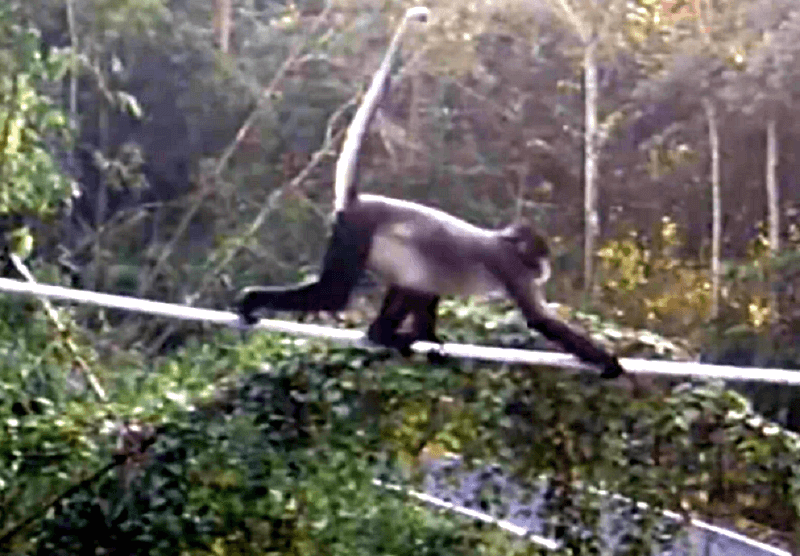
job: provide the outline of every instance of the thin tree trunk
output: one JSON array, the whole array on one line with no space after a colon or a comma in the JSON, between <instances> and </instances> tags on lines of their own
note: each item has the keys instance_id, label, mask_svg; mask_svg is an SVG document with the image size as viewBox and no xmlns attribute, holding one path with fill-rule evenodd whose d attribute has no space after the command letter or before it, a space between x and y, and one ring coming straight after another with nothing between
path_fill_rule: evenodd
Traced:
<instances>
[{"instance_id":1,"label":"thin tree trunk","mask_svg":"<svg viewBox=\"0 0 800 556\"><path fill-rule=\"evenodd\" d=\"M70 38L71 51L70 71L69 94L69 113L71 129L77 133L78 119L78 109L77 105L78 89L78 75L79 71L78 56L79 48L77 30L75 19L73 0L66 0L66 7L68 30ZM71 173L76 170L74 155L74 149L69 149L67 156L68 158L68 163Z\"/></svg>"},{"instance_id":2,"label":"thin tree trunk","mask_svg":"<svg viewBox=\"0 0 800 556\"><path fill-rule=\"evenodd\" d=\"M779 250L780 232L779 191L777 177L778 151L777 124L775 116L771 116L767 123L766 170L765 179L768 203L767 207L768 213L768 235L770 255L769 275L770 297L770 315L772 324L776 325L779 313L777 287L774 265L774 259Z\"/></svg>"},{"instance_id":3,"label":"thin tree trunk","mask_svg":"<svg viewBox=\"0 0 800 556\"><path fill-rule=\"evenodd\" d=\"M584 282L585 294L589 300L593 299L594 255L596 238L599 234L599 219L597 211L597 194L596 187L597 165L597 95L596 38L592 38L586 45L583 64L584 68L585 129L584 138L584 201L585 233L584 256Z\"/></svg>"},{"instance_id":4,"label":"thin tree trunk","mask_svg":"<svg viewBox=\"0 0 800 556\"><path fill-rule=\"evenodd\" d=\"M229 51L229 46L231 29L232 13L232 0L214 0L214 28L218 45L221 52L226 53Z\"/></svg>"},{"instance_id":5,"label":"thin tree trunk","mask_svg":"<svg viewBox=\"0 0 800 556\"><path fill-rule=\"evenodd\" d=\"M421 73L417 72L411 79L411 86L412 86L408 128L411 141L414 142L419 141L421 134L421 114L422 104L421 99L422 77ZM412 167L416 164L418 154L417 149L406 148L405 163L406 167Z\"/></svg>"},{"instance_id":6,"label":"thin tree trunk","mask_svg":"<svg viewBox=\"0 0 800 556\"><path fill-rule=\"evenodd\" d=\"M711 315L714 320L719 316L719 303L721 268L720 258L722 225L720 170L720 150L718 125L715 106L711 100L705 99L703 103L705 108L708 124L709 142L711 153L711 177L712 199L712 248L711 263L712 285L712 304Z\"/></svg>"},{"instance_id":7,"label":"thin tree trunk","mask_svg":"<svg viewBox=\"0 0 800 556\"><path fill-rule=\"evenodd\" d=\"M770 251L773 256L778 252L779 248L780 234L779 193L777 180L778 146L776 119L773 117L768 120L767 127L766 177L766 184L768 203L768 219L769 227L768 234Z\"/></svg>"},{"instance_id":8,"label":"thin tree trunk","mask_svg":"<svg viewBox=\"0 0 800 556\"><path fill-rule=\"evenodd\" d=\"M100 291L103 286L104 265L102 263L102 226L106 218L108 202L108 172L104 171L99 174L98 187L96 192L94 221L95 227L94 260L94 285L96 291ZM107 159L109 151L110 123L110 108L106 100L102 98L98 113L98 130L99 138L97 147L102 156ZM97 67L104 80L108 83L107 79L108 73L106 72L107 66L104 55L100 52L97 59Z\"/></svg>"}]
</instances>

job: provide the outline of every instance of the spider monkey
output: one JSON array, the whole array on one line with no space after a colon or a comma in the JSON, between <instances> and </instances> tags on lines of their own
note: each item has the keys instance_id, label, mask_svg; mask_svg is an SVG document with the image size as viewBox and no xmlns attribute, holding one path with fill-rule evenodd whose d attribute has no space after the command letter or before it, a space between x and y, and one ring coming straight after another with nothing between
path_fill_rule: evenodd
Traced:
<instances>
[{"instance_id":1,"label":"spider monkey","mask_svg":"<svg viewBox=\"0 0 800 556\"><path fill-rule=\"evenodd\" d=\"M348 129L335 171L335 197L332 229L319 277L313 282L287 287L247 287L237 297L237 309L244 321L251 324L257 321L254 313L260 309L307 312L324 311L335 312L343 309L364 270L369 269L389 285L377 319L368 327L367 336L373 342L391 347L407 355L414 340L425 340L441 343L435 335L436 310L441 295L476 295L501 290L517 302L529 326L579 358L602 369L602 378L615 378L624 372L617 359L585 335L552 315L546 306L542 288L550 274L548 247L544 238L528 225L519 222L500 230L480 228L447 213L418 203L376 195L360 194L358 190L358 153L365 133L388 87L391 64L409 21L427 21L429 11L421 6L407 11ZM397 330L409 314L414 318L411 332L401 333Z\"/></svg>"}]
</instances>

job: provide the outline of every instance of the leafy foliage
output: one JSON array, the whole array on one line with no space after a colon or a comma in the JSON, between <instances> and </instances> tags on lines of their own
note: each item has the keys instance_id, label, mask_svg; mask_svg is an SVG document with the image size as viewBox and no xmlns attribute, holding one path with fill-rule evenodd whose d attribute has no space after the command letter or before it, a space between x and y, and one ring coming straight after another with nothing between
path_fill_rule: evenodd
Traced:
<instances>
[{"instance_id":1,"label":"leafy foliage","mask_svg":"<svg viewBox=\"0 0 800 556\"><path fill-rule=\"evenodd\" d=\"M103 551L124 546L132 553L313 553L323 545L332 553L467 554L482 546L487 554L500 553L506 542L373 486L374 478L414 485L428 455L458 452L468 465L497 461L518 479L518 495L536 495L542 474L549 477L543 513L550 532L571 553L589 553L604 546L598 513L610 506L621 521L613 527L631 555L658 543L668 545L677 528L656 518L658 508L706 507L707 501L747 494L754 484L774 485L772 506L791 512L794 440L756 420L742 399L717 388L688 388L666 397L657 394L632 402L624 392L592 379L526 369L452 366L445 368L380 359L356 351L324 348L318 344L261 335L234 347L232 334L219 334L213 343L186 347L154 368L118 361L114 400L110 405L95 404L64 384L58 371L32 379L31 373L13 374L16 367L44 369L45 359L4 359L3 448L5 531L71 484L91 474L119 450L120 422L155 428L155 444L57 503L52 514L13 539L16 553L69 554ZM481 507L503 517L506 503L487 490ZM585 488L600 484L627 497L608 506L605 497ZM647 501L652 510L644 511L626 500ZM729 464L719 467L721 448Z\"/></svg>"},{"instance_id":2,"label":"leafy foliage","mask_svg":"<svg viewBox=\"0 0 800 556\"><path fill-rule=\"evenodd\" d=\"M55 53L43 55L38 34L35 29L15 23L6 6L0 8L0 46L0 97L0 215L22 214L50 217L64 201L69 199L70 183L60 172L57 159L53 156L51 146L67 139L68 123L62 109L42 92L43 88L61 77L66 67L66 57Z\"/></svg>"},{"instance_id":3,"label":"leafy foliage","mask_svg":"<svg viewBox=\"0 0 800 556\"><path fill-rule=\"evenodd\" d=\"M217 554L316 553L323 545L330 554L467 554L479 539L451 520L410 504L402 498L372 485L379 456L380 427L369 426L376 416L367 414L357 384L358 366L346 362L351 353L333 353L315 348L298 350L260 341L250 349L266 348L280 358L273 369L230 379L228 386L207 394L208 398L186 412L176 412L165 422L165 407L151 404L155 396L180 401L199 391L199 384L185 378L202 370L213 372L204 360L208 348L197 348L166 367L182 371L172 379L156 378L164 390L141 389L137 408L124 404L143 422L162 417L156 441L149 452L116 468L115 472L61 501L31 539L37 553L70 554L125 549L132 553L172 554L210 551ZM40 443L44 439L33 430L58 431L49 410L36 427L27 422L25 440ZM109 453L109 432L84 428L78 432L81 438L91 439L99 453ZM216 351L215 359L229 363L248 354L232 351L228 358ZM9 441L4 463L15 461L10 453L26 452ZM75 458L60 463L87 468L97 463ZM65 439L57 436L50 443L70 452ZM41 469L21 470L16 481L22 480L26 473L41 474Z\"/></svg>"},{"instance_id":4,"label":"leafy foliage","mask_svg":"<svg viewBox=\"0 0 800 556\"><path fill-rule=\"evenodd\" d=\"M678 250L681 244L676 223L664 216L651 242L632 232L623 239L609 241L600 249L603 301L605 305L615 308L615 316L632 326L658 330L670 335L678 335L687 330L696 330L706 321L710 308L710 285L705 271L687 263L678 257Z\"/></svg>"}]
</instances>

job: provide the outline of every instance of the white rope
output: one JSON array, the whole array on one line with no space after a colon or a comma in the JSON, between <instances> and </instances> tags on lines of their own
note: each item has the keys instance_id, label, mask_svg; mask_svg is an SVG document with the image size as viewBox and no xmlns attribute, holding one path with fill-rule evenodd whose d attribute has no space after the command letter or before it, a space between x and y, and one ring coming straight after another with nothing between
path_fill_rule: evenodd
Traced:
<instances>
[{"instance_id":1,"label":"white rope","mask_svg":"<svg viewBox=\"0 0 800 556\"><path fill-rule=\"evenodd\" d=\"M530 533L530 529L515 524L509 520L496 518L484 512L477 511L463 506L465 499L454 484L447 484L446 493L448 500L393 484L374 479L373 484L392 491L400 491L413 498L495 526L550 550L556 550L560 545L551 539ZM689 517L688 523L699 531L713 534L751 549L753 554L777 556L791 556L789 552L748 537L737 532L714 525L696 518ZM587 489L606 499L620 500L629 504L633 501L625 496L575 482L576 486ZM684 523L686 516L670 510L660 510L661 515L677 523ZM523 504L521 499L502 498L498 501L509 507L511 502L516 501L531 510L535 510L536 502L532 500ZM461 487L472 482L477 471L459 473ZM460 457L434 460L436 465L443 464L443 469L453 463L460 465ZM544 486L548 476L542 473L534 484ZM500 477L515 488L514 479L502 473ZM644 509L652 508L646 503L637 500L636 507ZM707 537L703 543L705 547L711 547L717 543ZM518 509L515 515L521 515ZM700 553L696 550L688 553Z\"/></svg>"},{"instance_id":2,"label":"white rope","mask_svg":"<svg viewBox=\"0 0 800 556\"><path fill-rule=\"evenodd\" d=\"M508 520L496 518L486 513L462 506L426 493L404 488L398 485L384 483L377 479L373 479L373 484L388 490L399 492L428 504L477 520L488 523L538 545L551 551L557 550L559 546L557 542L542 536L531 533L528 529L517 525Z\"/></svg>"},{"instance_id":3,"label":"white rope","mask_svg":"<svg viewBox=\"0 0 800 556\"><path fill-rule=\"evenodd\" d=\"M174 319L208 322L235 328L250 328L310 337L323 338L346 344L368 347L362 331L335 328L311 324L269 319L262 319L252 327L245 326L237 315L232 312L191 307L187 306L36 283L28 283L0 277L0 292L14 293L33 297L75 302L109 308L126 310ZM633 374L639 374L724 380L766 382L800 386L800 372L773 368L761 368L624 358L620 361L625 370ZM569 354L454 343L437 344L419 341L411 347L417 353L436 351L452 357L519 364L542 365L574 369L592 368Z\"/></svg>"}]
</instances>

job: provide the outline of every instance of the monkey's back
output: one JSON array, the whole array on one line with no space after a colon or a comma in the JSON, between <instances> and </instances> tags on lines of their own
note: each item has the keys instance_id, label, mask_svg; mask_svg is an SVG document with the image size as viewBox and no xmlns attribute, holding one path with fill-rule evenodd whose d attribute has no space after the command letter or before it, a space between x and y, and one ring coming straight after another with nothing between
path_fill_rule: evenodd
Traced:
<instances>
[{"instance_id":1,"label":"monkey's back","mask_svg":"<svg viewBox=\"0 0 800 556\"><path fill-rule=\"evenodd\" d=\"M485 256L497 244L498 232L478 227L442 211L416 203L375 195L360 195L357 202L346 209L346 218L366 227L372 238L367 267L386 282L419 291L449 295L470 295L490 293L499 289L499 285L487 270Z\"/></svg>"}]
</instances>

